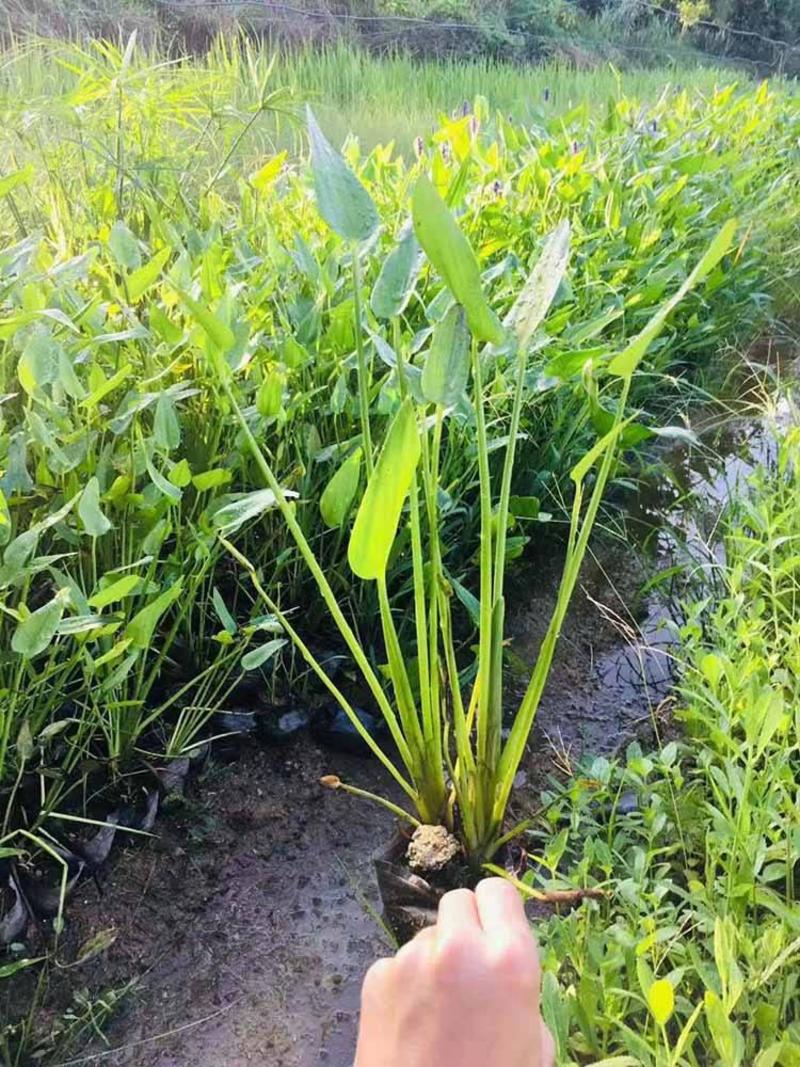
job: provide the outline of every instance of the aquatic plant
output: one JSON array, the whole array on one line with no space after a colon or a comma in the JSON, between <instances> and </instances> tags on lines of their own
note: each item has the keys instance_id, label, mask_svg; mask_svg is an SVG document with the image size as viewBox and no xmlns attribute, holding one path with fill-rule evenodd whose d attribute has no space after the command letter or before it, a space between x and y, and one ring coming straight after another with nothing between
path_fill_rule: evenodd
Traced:
<instances>
[{"instance_id":1,"label":"aquatic plant","mask_svg":"<svg viewBox=\"0 0 800 1067\"><path fill-rule=\"evenodd\" d=\"M246 442L344 640L386 722L401 759L399 767L367 732L345 694L339 689L241 554L226 540L226 545L248 569L264 602L415 807L414 821L445 825L458 833L472 862L487 861L508 838L503 824L511 788L529 737L567 609L619 446L633 421L626 413L633 373L681 299L715 269L731 246L736 224L727 223L677 291L626 346L607 363L607 372L621 383L609 427L574 465L570 529L558 599L524 697L515 713L508 738L503 742L503 657L507 547L512 479L531 347L567 270L570 228L564 222L545 240L539 259L502 325L486 298L474 250L428 177L418 177L410 200L413 236L447 287L422 361L410 361L401 344L379 340L386 361L394 364L398 399L377 460L373 464L366 365L359 336L365 328L358 302L354 302L362 433L360 447L339 471L329 489L339 524L344 520L358 487L360 454L364 454L368 481L350 532L348 559L353 575L376 585L392 701L348 620L230 386L231 369L225 358L229 341L215 320L202 316L217 377L240 424ZM462 404L470 383L480 492L479 595L475 604L479 642L472 692L465 701L451 608L455 590L443 565L439 530L440 458L445 422ZM373 238L380 219L368 192L326 140L309 111L313 174L319 210L326 222L349 244L355 285L359 290L358 245ZM513 403L499 493L493 492L486 425L485 365L502 359L512 380ZM371 301L381 320L396 321L416 287L419 258L409 229L385 263ZM410 546L416 641L411 659L403 653L386 584L388 566L400 529L407 529ZM335 777L328 784L348 788Z\"/></svg>"}]
</instances>

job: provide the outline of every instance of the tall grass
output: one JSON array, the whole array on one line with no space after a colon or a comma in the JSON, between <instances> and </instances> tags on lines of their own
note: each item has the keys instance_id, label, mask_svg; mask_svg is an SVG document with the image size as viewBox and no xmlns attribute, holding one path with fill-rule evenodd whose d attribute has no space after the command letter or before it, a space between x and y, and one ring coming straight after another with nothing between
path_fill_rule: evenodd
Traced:
<instances>
[{"instance_id":1,"label":"tall grass","mask_svg":"<svg viewBox=\"0 0 800 1067\"><path fill-rule=\"evenodd\" d=\"M579 70L566 61L553 61L541 66L523 66L487 59L417 60L405 54L378 56L343 42L321 48L273 49L264 44L234 42L221 37L206 54L175 66L175 82L204 91L208 100L223 100L226 106L244 110L251 106L267 65L273 63L273 83L289 90L296 101L311 100L336 144L353 133L366 149L393 140L403 152L410 152L416 137L428 135L443 114L449 114L481 95L491 107L526 123L552 118L585 101L601 105L611 96L653 101L669 86L705 92L748 76L720 67L689 63L618 71L610 62L592 70ZM65 96L75 89L75 74L69 59L73 46L47 41L17 41L4 50L0 72L0 92L9 100L32 104ZM160 65L165 56L156 46L138 52L140 67ZM277 132L282 144L300 146L285 130Z\"/></svg>"}]
</instances>

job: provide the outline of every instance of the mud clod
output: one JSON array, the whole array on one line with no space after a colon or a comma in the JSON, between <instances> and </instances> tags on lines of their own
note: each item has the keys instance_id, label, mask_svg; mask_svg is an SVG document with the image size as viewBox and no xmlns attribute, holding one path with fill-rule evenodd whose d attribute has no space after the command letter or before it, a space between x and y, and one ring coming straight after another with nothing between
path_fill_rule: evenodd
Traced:
<instances>
[{"instance_id":1,"label":"mud clod","mask_svg":"<svg viewBox=\"0 0 800 1067\"><path fill-rule=\"evenodd\" d=\"M459 842L444 826L422 825L414 832L406 854L409 865L413 870L424 872L434 872L443 870L447 865L457 858L461 851Z\"/></svg>"}]
</instances>

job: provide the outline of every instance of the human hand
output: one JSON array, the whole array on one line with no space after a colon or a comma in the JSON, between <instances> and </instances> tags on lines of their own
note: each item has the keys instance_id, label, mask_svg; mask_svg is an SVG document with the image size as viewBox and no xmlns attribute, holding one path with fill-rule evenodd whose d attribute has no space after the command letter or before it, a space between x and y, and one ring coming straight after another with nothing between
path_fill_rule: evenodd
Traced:
<instances>
[{"instance_id":1,"label":"human hand","mask_svg":"<svg viewBox=\"0 0 800 1067\"><path fill-rule=\"evenodd\" d=\"M554 1067L554 1043L539 1010L540 976L537 948L518 893L507 881L498 878L482 881L474 892L459 889L448 893L441 900L436 925L421 932L392 958L380 960L369 969L363 986L361 1021L355 1067Z\"/></svg>"}]
</instances>

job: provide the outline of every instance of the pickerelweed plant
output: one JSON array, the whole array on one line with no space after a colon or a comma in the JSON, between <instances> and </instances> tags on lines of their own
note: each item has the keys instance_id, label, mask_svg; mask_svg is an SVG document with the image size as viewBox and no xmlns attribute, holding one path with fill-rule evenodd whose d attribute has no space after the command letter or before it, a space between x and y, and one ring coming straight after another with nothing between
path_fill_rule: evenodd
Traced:
<instances>
[{"instance_id":1,"label":"pickerelweed plant","mask_svg":"<svg viewBox=\"0 0 800 1067\"><path fill-rule=\"evenodd\" d=\"M547 340L539 331L568 267L570 226L563 220L545 240L538 261L502 323L485 296L477 256L442 197L425 174L418 176L411 198L411 220L384 265L372 291L370 308L376 322L388 324L391 343L367 325L361 298L360 252L378 233L379 215L367 191L308 114L314 183L320 215L350 246L362 434L324 492L321 506L329 524L346 528L365 466L367 484L353 520L348 549L349 567L358 578L375 584L387 662L386 687L345 614L297 518L296 505L283 490L235 395L231 365L225 358L233 337L222 323L183 292L184 302L205 329L210 357L251 453L390 732L398 757L393 759L364 727L349 700L314 655L290 619L265 588L257 571L227 537L223 542L249 573L259 594L367 744L409 798L414 815L380 797L375 798L413 824L443 824L460 837L466 854L475 865L488 861L515 832L504 825L511 788L533 726L559 636L615 460L635 417L626 413L632 378L641 359L679 301L714 269L731 246L736 223L728 222L678 290L605 368L617 396L609 426L573 468L571 514L562 577L554 610L526 691L505 740L502 735L505 592L512 481L530 354ZM473 422L480 484L479 605L477 663L466 670L453 632L453 583L443 564L439 531L440 456L449 421L455 417ZM400 319L414 292L424 253L445 284L427 350L421 358L406 351ZM493 486L487 430L487 378L497 360L515 385L498 493ZM386 580L390 556L410 546L416 647L413 657L403 654ZM376 459L369 403L371 372L366 353L374 347L393 368L397 400ZM323 783L372 797L330 775Z\"/></svg>"}]
</instances>

